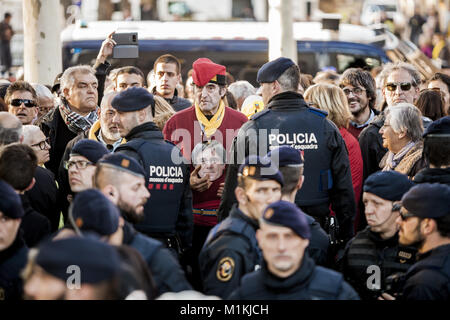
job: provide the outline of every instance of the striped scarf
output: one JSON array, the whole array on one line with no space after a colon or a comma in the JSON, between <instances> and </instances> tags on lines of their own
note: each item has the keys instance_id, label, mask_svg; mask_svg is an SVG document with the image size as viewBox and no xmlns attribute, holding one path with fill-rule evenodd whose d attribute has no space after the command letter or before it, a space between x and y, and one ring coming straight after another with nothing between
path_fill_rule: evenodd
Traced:
<instances>
[{"instance_id":1,"label":"striped scarf","mask_svg":"<svg viewBox=\"0 0 450 320\"><path fill-rule=\"evenodd\" d=\"M80 132L88 130L97 119L97 114L96 110L92 111L85 117L71 110L66 100L61 98L61 103L59 107L60 113L63 119L69 130L77 134Z\"/></svg>"}]
</instances>

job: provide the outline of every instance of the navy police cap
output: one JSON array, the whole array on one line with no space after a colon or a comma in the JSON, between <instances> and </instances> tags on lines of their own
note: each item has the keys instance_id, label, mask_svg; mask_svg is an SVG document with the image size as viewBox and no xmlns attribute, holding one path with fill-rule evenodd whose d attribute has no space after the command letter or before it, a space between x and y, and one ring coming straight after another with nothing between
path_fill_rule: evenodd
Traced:
<instances>
[{"instance_id":1,"label":"navy police cap","mask_svg":"<svg viewBox=\"0 0 450 320\"><path fill-rule=\"evenodd\" d=\"M411 188L402 198L402 206L415 216L422 218L439 218L450 214L450 187L444 184L434 183L433 184L427 183L419 184Z\"/></svg>"},{"instance_id":2,"label":"navy police cap","mask_svg":"<svg viewBox=\"0 0 450 320\"><path fill-rule=\"evenodd\" d=\"M267 155L267 157L271 158L271 162L276 165L275 161L278 161L279 167L292 166L304 166L304 160L303 155L301 150L298 150L288 146L282 146L274 149L270 151ZM275 156L279 156L277 160Z\"/></svg>"},{"instance_id":3,"label":"navy police cap","mask_svg":"<svg viewBox=\"0 0 450 320\"><path fill-rule=\"evenodd\" d=\"M73 237L64 239L52 241L47 241L40 245L36 260L36 264L40 266L44 271L51 275L65 281L73 274L68 271L68 267L76 265L81 270L80 277L80 282L85 283L94 284L111 279L119 273L120 260L117 251L111 245L89 237L84 238L76 237Z\"/></svg>"},{"instance_id":4,"label":"navy police cap","mask_svg":"<svg viewBox=\"0 0 450 320\"><path fill-rule=\"evenodd\" d=\"M131 112L140 110L145 108L151 105L153 111L155 107L155 102L152 94L148 92L145 88L139 87L132 87L119 93L113 98L111 102L111 106L118 111L123 112Z\"/></svg>"},{"instance_id":5,"label":"navy police cap","mask_svg":"<svg viewBox=\"0 0 450 320\"><path fill-rule=\"evenodd\" d=\"M93 163L97 163L98 160L106 154L110 153L103 144L97 141L89 139L82 139L77 142L72 149L70 153L72 155L78 155L82 156L86 158Z\"/></svg>"},{"instance_id":6,"label":"navy police cap","mask_svg":"<svg viewBox=\"0 0 450 320\"><path fill-rule=\"evenodd\" d=\"M425 137L431 134L436 135L441 134L445 134L450 135L450 116L446 116L434 121L428 126L423 135L423 137Z\"/></svg>"},{"instance_id":7,"label":"navy police cap","mask_svg":"<svg viewBox=\"0 0 450 320\"><path fill-rule=\"evenodd\" d=\"M257 180L274 180L278 182L282 186L284 185L284 181L281 173L276 167L272 166L268 158L262 158L255 155L251 155L245 159L244 163L240 165L238 174L239 176L248 177Z\"/></svg>"},{"instance_id":8,"label":"navy police cap","mask_svg":"<svg viewBox=\"0 0 450 320\"><path fill-rule=\"evenodd\" d=\"M120 170L133 175L145 177L145 173L143 167L134 159L126 155L119 153L109 154L104 156L103 158L98 161L99 165L104 166L108 166L115 169Z\"/></svg>"},{"instance_id":9,"label":"navy police cap","mask_svg":"<svg viewBox=\"0 0 450 320\"><path fill-rule=\"evenodd\" d=\"M282 75L284 71L290 67L295 64L291 59L283 57L278 58L278 59L265 63L259 70L257 74L257 83L270 83L276 80Z\"/></svg>"},{"instance_id":10,"label":"navy police cap","mask_svg":"<svg viewBox=\"0 0 450 320\"><path fill-rule=\"evenodd\" d=\"M391 170L389 171L381 171L374 173L368 177L364 183L364 187L363 188L364 192L371 193L383 199L391 201L397 201L401 200L402 196L414 186L414 184L407 176L396 171Z\"/></svg>"},{"instance_id":11,"label":"navy police cap","mask_svg":"<svg viewBox=\"0 0 450 320\"><path fill-rule=\"evenodd\" d=\"M262 217L263 221L269 224L280 226L287 227L291 229L299 236L304 239L310 239L311 235L309 224L305 214L294 204L288 201L280 200L269 205L265 210Z\"/></svg>"},{"instance_id":12,"label":"navy police cap","mask_svg":"<svg viewBox=\"0 0 450 320\"><path fill-rule=\"evenodd\" d=\"M4 216L14 219L18 219L24 217L24 212L21 200L19 196L15 191L9 184L2 180L0 180L0 212L2 212Z\"/></svg>"}]
</instances>

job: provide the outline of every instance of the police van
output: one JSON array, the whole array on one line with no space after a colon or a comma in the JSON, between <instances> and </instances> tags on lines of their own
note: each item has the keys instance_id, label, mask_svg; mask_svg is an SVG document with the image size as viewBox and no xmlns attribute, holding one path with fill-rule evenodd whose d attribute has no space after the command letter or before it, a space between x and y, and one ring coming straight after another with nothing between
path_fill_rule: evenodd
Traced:
<instances>
[{"instance_id":1,"label":"police van","mask_svg":"<svg viewBox=\"0 0 450 320\"><path fill-rule=\"evenodd\" d=\"M92 64L96 57L102 42L112 30L118 33L127 32L138 32L139 59L109 59L114 67L128 65L137 66L146 73L151 70L157 57L169 52L179 58L182 63L182 74L184 78L195 60L200 57L207 57L217 63L225 65L236 80L247 80L255 84L257 69L268 60L268 36L270 27L268 22L192 22L181 21L177 22L146 21L94 21L90 23L69 25L61 34L64 68L79 64ZM340 73L349 67L355 66L373 68L389 61L388 57L380 44L378 35L371 28L341 23L336 30L325 29L322 22L316 22L294 22L293 29L298 51L298 64L302 73L314 74L327 67L333 67Z\"/></svg>"}]
</instances>

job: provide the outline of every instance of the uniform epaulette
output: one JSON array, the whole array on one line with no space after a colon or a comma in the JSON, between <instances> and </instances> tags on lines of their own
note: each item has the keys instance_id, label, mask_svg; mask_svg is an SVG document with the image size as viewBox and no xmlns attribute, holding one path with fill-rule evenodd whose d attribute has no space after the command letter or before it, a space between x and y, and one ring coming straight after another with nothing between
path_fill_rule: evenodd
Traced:
<instances>
[{"instance_id":1,"label":"uniform epaulette","mask_svg":"<svg viewBox=\"0 0 450 320\"><path fill-rule=\"evenodd\" d=\"M308 108L308 112L309 111L315 114L319 115L319 116L324 118L327 117L328 113L329 112L320 109L309 106Z\"/></svg>"},{"instance_id":2,"label":"uniform epaulette","mask_svg":"<svg viewBox=\"0 0 450 320\"><path fill-rule=\"evenodd\" d=\"M255 120L262 116L270 111L270 109L267 109L263 110L259 112L256 113L250 117L250 120Z\"/></svg>"}]
</instances>

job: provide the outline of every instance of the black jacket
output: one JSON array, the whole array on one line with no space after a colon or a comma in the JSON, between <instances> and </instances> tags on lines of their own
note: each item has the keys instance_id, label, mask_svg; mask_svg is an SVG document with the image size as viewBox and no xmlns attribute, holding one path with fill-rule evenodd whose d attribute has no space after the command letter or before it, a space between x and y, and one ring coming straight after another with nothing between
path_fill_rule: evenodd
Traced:
<instances>
[{"instance_id":1,"label":"black jacket","mask_svg":"<svg viewBox=\"0 0 450 320\"><path fill-rule=\"evenodd\" d=\"M414 176L413 181L416 183L438 183L445 184L449 186L450 186L450 167L448 168L425 168L420 171Z\"/></svg>"},{"instance_id":2,"label":"black jacket","mask_svg":"<svg viewBox=\"0 0 450 320\"><path fill-rule=\"evenodd\" d=\"M182 249L187 249L191 247L192 243L193 220L192 211L192 193L189 184L189 167L185 164L176 164L172 159L172 154L177 153L181 158L181 154L176 146L164 140L161 131L153 122L147 122L132 129L125 138L127 143L121 145L114 151L129 155L142 164L146 174L146 181L151 196L144 206L144 221L134 226L139 231L153 237L171 237L176 235L180 237Z\"/></svg>"},{"instance_id":3,"label":"black jacket","mask_svg":"<svg viewBox=\"0 0 450 320\"><path fill-rule=\"evenodd\" d=\"M257 243L255 234L258 227L257 221L251 219L234 205L229 217L217 225L211 230L199 255L199 263L203 285L203 292L210 295L214 295L225 298L235 289L237 288L243 275L253 271L261 264L261 253ZM236 230L236 224L239 230Z\"/></svg>"},{"instance_id":4,"label":"black jacket","mask_svg":"<svg viewBox=\"0 0 450 320\"><path fill-rule=\"evenodd\" d=\"M228 167L225 186L218 214L219 221L224 219L235 201L234 190L237 184L237 174L239 166L247 155L256 153L262 157L273 147L279 145L287 145L304 150L305 164L304 174L305 182L301 191L297 193L295 201L298 206L312 208L306 212L314 216L328 216L330 203L337 216L340 227L340 239L349 240L353 235L353 220L356 210L348 154L344 141L337 127L330 121L326 119L326 113L320 110L308 106L303 99L302 95L292 92L284 92L273 97L268 104L267 109L254 115L250 120L242 126L233 142L231 154L232 163ZM257 135L250 134L255 131ZM243 155L240 150L244 150Z\"/></svg>"},{"instance_id":5,"label":"black jacket","mask_svg":"<svg viewBox=\"0 0 450 320\"><path fill-rule=\"evenodd\" d=\"M175 89L173 97L170 99L164 98L172 107L176 112L177 112L190 107L192 106L192 102L189 100L178 96L178 92L177 89ZM156 88L153 89L153 94L157 94Z\"/></svg>"},{"instance_id":6,"label":"black jacket","mask_svg":"<svg viewBox=\"0 0 450 320\"><path fill-rule=\"evenodd\" d=\"M0 300L17 300L22 299L23 286L22 281L21 273L27 262L28 248L27 248L23 239L21 230L19 230L15 240L9 247L2 251L0 251Z\"/></svg>"},{"instance_id":7,"label":"black jacket","mask_svg":"<svg viewBox=\"0 0 450 320\"><path fill-rule=\"evenodd\" d=\"M312 217L306 214L305 215L307 218L311 232L311 236L309 245L306 250L308 254L314 261L318 265L324 265L327 263L329 243L329 238L326 232L322 228L318 222Z\"/></svg>"},{"instance_id":8,"label":"black jacket","mask_svg":"<svg viewBox=\"0 0 450 320\"><path fill-rule=\"evenodd\" d=\"M43 215L38 212L32 208L28 199L26 195L20 195L22 201L22 205L25 213L22 219L20 227L23 231L23 237L27 246L30 248L37 246L44 239L51 234L51 228L50 221Z\"/></svg>"},{"instance_id":9,"label":"black jacket","mask_svg":"<svg viewBox=\"0 0 450 320\"><path fill-rule=\"evenodd\" d=\"M344 280L342 275L332 270L321 267L315 265L314 261L305 254L298 270L290 276L286 278L280 278L269 271L265 262L263 264L261 269L244 276L238 289L233 292L228 298L230 300L359 300L358 295L352 287Z\"/></svg>"},{"instance_id":10,"label":"black jacket","mask_svg":"<svg viewBox=\"0 0 450 320\"><path fill-rule=\"evenodd\" d=\"M442 245L419 256L419 261L409 269L405 277L405 284L403 290L403 300L431 300L450 301L450 244L446 245Z\"/></svg>"},{"instance_id":11,"label":"black jacket","mask_svg":"<svg viewBox=\"0 0 450 320\"><path fill-rule=\"evenodd\" d=\"M35 178L36 182L32 189L24 193L28 198L31 205L34 209L46 217L51 222L51 231L54 232L58 229L60 218L61 207L58 198L58 187L55 181L54 174L49 170L39 166L35 170Z\"/></svg>"}]
</instances>

